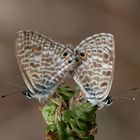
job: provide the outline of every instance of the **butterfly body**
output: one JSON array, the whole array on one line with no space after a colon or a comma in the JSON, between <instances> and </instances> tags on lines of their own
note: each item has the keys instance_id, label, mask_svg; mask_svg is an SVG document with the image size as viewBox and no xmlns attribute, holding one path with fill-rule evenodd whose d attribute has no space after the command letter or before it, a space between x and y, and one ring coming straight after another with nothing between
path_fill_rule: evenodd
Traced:
<instances>
[{"instance_id":1,"label":"butterfly body","mask_svg":"<svg viewBox=\"0 0 140 140\"><path fill-rule=\"evenodd\" d=\"M31 96L40 100L46 100L51 93L53 93L56 88L67 75L71 71L73 71L73 78L77 84L78 84L85 95L88 101L90 101L93 105L97 105L101 106L104 105L112 84L114 70L115 56L115 50L114 39L111 34L103 33L97 34L87 38L81 42L78 46L74 48L69 45L64 45L56 42L44 36L32 31L21 31L17 33L16 46L16 54L18 61L19 66L24 80L28 88L32 94Z\"/></svg>"}]
</instances>

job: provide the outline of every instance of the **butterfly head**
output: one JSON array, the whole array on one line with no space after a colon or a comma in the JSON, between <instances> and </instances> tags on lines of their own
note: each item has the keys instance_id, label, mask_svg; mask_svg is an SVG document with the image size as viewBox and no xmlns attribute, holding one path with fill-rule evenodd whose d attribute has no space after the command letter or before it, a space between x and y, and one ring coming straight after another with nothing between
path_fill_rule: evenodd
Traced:
<instances>
[{"instance_id":1,"label":"butterfly head","mask_svg":"<svg viewBox=\"0 0 140 140\"><path fill-rule=\"evenodd\" d=\"M64 62L66 63L66 65L70 66L74 64L74 56L72 52L67 50L66 50L62 52L61 57L63 60L64 58Z\"/></svg>"},{"instance_id":2,"label":"butterfly head","mask_svg":"<svg viewBox=\"0 0 140 140\"><path fill-rule=\"evenodd\" d=\"M75 60L76 64L81 64L83 62L81 61L86 61L87 59L87 55L85 51L84 50L80 50L76 49L75 52Z\"/></svg>"}]
</instances>

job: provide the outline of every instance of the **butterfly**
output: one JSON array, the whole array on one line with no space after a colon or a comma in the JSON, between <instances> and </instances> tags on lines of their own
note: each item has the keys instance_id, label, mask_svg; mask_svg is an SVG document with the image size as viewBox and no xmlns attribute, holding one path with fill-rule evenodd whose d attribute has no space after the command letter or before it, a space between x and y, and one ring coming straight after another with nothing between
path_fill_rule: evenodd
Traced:
<instances>
[{"instance_id":1,"label":"butterfly","mask_svg":"<svg viewBox=\"0 0 140 140\"><path fill-rule=\"evenodd\" d=\"M40 101L46 100L47 99L49 94L53 92L59 84L64 78L67 74L70 69L70 67L74 64L73 59L73 53L71 49L72 48L66 47L66 46L56 42L44 36L32 31L19 31L16 36L16 55L21 73L26 85L27 86L29 90L26 91L26 96L36 98Z\"/></svg>"},{"instance_id":2,"label":"butterfly","mask_svg":"<svg viewBox=\"0 0 140 140\"><path fill-rule=\"evenodd\" d=\"M75 51L77 57L81 59L81 64L74 70L75 72L74 77L73 77L77 84L78 84L88 100L90 102L94 105L98 105L100 109L101 108L105 105L109 105L113 103L113 99L110 97L108 95L110 91L113 79L115 60L115 47L114 36L110 34L106 33L99 33L101 34L96 34L82 41L74 50L74 53Z\"/></svg>"},{"instance_id":3,"label":"butterfly","mask_svg":"<svg viewBox=\"0 0 140 140\"><path fill-rule=\"evenodd\" d=\"M69 73L71 71L73 72L72 76L75 81L80 87L83 92L86 96L87 100L91 102L93 105L97 105L102 106L106 104L111 104L112 100L108 95L112 84L114 69L115 55L115 51L114 38L112 34L104 33L96 34L82 41L78 46L74 48L73 46L69 45L64 45L56 42L34 31L27 30L25 31L19 31L16 36L16 55L21 73L27 87L29 87L25 94L29 97L37 98L39 101L46 100L50 94L54 92L54 90L58 87L61 82Z\"/></svg>"}]
</instances>

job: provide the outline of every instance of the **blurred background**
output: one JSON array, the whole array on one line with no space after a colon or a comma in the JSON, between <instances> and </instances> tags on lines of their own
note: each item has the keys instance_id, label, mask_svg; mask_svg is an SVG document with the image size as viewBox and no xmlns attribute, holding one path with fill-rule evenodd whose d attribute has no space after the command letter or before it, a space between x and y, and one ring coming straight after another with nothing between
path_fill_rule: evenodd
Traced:
<instances>
[{"instance_id":1,"label":"blurred background","mask_svg":"<svg viewBox=\"0 0 140 140\"><path fill-rule=\"evenodd\" d=\"M120 92L131 88L140 86L140 0L71 0L6 0L0 0L0 95L7 94L14 91L17 92L18 88L2 81L3 80L23 86L25 86L18 67L15 55L15 35L17 31L27 29L34 30L51 38L56 41L64 44L69 43L75 46L79 44L85 38L94 34L102 32L112 33L115 37L116 47L116 58L115 73L112 88L110 94L112 96L118 96L129 97L129 100L119 99L111 106L103 108L103 109L97 112L97 116L98 132L96 136L96 140L140 140L140 90L130 92L120 93ZM29 100L19 93L19 94L0 99L0 139L6 140L10 139L15 140L41 140L45 139L44 131L46 126L39 110L40 104L35 100ZM131 99L135 97L135 102Z\"/></svg>"}]
</instances>

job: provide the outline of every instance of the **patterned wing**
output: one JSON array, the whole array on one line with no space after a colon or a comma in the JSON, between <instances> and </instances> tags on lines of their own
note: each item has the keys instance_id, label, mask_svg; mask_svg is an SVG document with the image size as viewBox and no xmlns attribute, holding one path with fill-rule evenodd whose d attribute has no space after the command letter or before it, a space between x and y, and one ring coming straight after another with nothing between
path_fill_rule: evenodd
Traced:
<instances>
[{"instance_id":1,"label":"patterned wing","mask_svg":"<svg viewBox=\"0 0 140 140\"><path fill-rule=\"evenodd\" d=\"M20 31L17 33L16 40L16 54L19 66L24 80L28 88L32 94L31 96L40 100L44 100L44 97L46 100L49 94L49 93L53 92L56 87L60 82L66 75L73 62L72 59L73 59L72 50L67 46L58 43L52 40L47 38L44 36L32 31Z\"/></svg>"},{"instance_id":2,"label":"patterned wing","mask_svg":"<svg viewBox=\"0 0 140 140\"><path fill-rule=\"evenodd\" d=\"M114 68L115 56L115 48L114 39L113 35L105 33L100 33L87 38L88 39L83 40L75 49L75 52L81 62L80 63L75 71L74 79L79 86L80 86L82 90L85 94L87 98L93 105L100 104L106 99L108 95L112 84Z\"/></svg>"}]
</instances>

